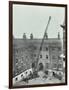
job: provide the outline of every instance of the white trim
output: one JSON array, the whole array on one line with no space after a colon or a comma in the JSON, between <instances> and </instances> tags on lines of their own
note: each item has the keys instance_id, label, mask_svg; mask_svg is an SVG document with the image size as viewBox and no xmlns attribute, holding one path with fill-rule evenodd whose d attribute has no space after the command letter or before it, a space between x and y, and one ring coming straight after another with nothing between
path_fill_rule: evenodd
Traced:
<instances>
[{"instance_id":1,"label":"white trim","mask_svg":"<svg viewBox=\"0 0 69 90\"><path fill-rule=\"evenodd\" d=\"M30 73L30 70L32 74L33 72L32 68L30 69L29 69L16 76L13 78L13 84L14 84L22 80L22 79L27 77ZM26 73L27 71L27 75ZM16 79L17 77L17 81ZM21 76L22 75L24 76Z\"/></svg>"}]
</instances>

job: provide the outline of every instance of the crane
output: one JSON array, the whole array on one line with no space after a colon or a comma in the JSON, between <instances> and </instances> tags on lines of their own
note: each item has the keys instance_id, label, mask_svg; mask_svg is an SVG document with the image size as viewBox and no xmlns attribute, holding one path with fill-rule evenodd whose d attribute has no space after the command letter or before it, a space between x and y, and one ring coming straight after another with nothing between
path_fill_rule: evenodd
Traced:
<instances>
[{"instance_id":1,"label":"crane","mask_svg":"<svg viewBox=\"0 0 69 90\"><path fill-rule=\"evenodd\" d=\"M38 64L40 52L41 52L44 41L46 34L46 33L48 29L49 24L51 19L51 16L49 16L49 19L47 25L45 29L44 35L40 46L37 57L35 63L33 71L34 74L38 72Z\"/></svg>"}]
</instances>

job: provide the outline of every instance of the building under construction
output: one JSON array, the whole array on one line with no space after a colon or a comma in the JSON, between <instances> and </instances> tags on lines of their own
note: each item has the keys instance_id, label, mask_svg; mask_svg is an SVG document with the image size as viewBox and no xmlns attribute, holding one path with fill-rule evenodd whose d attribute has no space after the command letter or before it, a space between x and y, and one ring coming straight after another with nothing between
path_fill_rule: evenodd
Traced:
<instances>
[{"instance_id":1,"label":"building under construction","mask_svg":"<svg viewBox=\"0 0 69 90\"><path fill-rule=\"evenodd\" d=\"M13 76L14 82L16 82L27 76L28 76L31 72L33 76L33 72L35 71L36 68L36 71L39 71L37 72L41 71L45 72L45 74L49 76L49 71L56 72L54 71L58 71L63 72L64 67L63 66L63 60L60 56L62 53L62 43L60 38L60 34L58 32L57 34L57 38L48 38L48 36L47 32L45 32L43 38L44 39L37 39L39 38L35 39L33 36L33 34L31 34L29 39L27 38L26 37L25 32L22 39L14 38L13 39ZM47 25L46 29L46 31L48 27ZM21 78L16 77L18 76ZM49 25L49 22L48 23Z\"/></svg>"}]
</instances>

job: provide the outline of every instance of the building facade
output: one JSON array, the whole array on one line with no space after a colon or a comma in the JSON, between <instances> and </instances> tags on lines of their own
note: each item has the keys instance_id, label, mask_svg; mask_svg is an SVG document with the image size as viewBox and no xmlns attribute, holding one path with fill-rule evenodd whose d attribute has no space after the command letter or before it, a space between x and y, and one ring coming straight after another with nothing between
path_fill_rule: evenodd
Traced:
<instances>
[{"instance_id":1,"label":"building facade","mask_svg":"<svg viewBox=\"0 0 69 90\"><path fill-rule=\"evenodd\" d=\"M37 56L39 51L42 40L43 39L33 39L35 38L29 39L24 38L26 39L18 39L14 38L13 41L13 77L14 77L27 70L31 68L32 68L32 63L37 60ZM45 39L43 44L42 49L39 56L38 66L38 70L44 70L42 71L53 70L62 70L63 67L63 63L61 58L60 57L61 53L62 55L62 44L60 39L59 37L57 38L49 38Z\"/></svg>"}]
</instances>

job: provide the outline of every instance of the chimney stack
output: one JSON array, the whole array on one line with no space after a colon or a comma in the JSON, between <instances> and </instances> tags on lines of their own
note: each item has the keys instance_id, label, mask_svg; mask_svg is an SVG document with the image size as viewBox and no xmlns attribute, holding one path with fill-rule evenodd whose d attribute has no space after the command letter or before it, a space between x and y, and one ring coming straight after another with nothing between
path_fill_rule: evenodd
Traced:
<instances>
[{"instance_id":1,"label":"chimney stack","mask_svg":"<svg viewBox=\"0 0 69 90\"><path fill-rule=\"evenodd\" d=\"M30 39L33 39L33 34L31 32L30 37Z\"/></svg>"}]
</instances>

